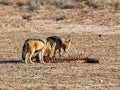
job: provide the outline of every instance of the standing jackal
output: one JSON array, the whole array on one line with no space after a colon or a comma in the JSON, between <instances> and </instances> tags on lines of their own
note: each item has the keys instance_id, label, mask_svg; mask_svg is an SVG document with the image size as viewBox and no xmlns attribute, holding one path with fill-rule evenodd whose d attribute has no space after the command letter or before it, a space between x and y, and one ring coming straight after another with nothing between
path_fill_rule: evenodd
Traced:
<instances>
[{"instance_id":1,"label":"standing jackal","mask_svg":"<svg viewBox=\"0 0 120 90\"><path fill-rule=\"evenodd\" d=\"M56 45L54 49L54 58L57 50L59 51L59 57L63 56L61 54L61 50L62 48L65 53L70 47L71 41L71 39L65 40L65 39L58 36L51 36L46 39L46 40L50 42L51 46L55 44L53 43L56 43Z\"/></svg>"},{"instance_id":2,"label":"standing jackal","mask_svg":"<svg viewBox=\"0 0 120 90\"><path fill-rule=\"evenodd\" d=\"M22 59L25 60L26 63L28 63L28 59L31 63L33 63L31 59L35 53L36 52L38 52L39 57L39 61L42 63L44 63L43 56L45 54L47 54L49 56L51 53L52 48L49 41L48 43L46 40L47 39L39 38L30 38L26 40L23 46L22 53Z\"/></svg>"}]
</instances>

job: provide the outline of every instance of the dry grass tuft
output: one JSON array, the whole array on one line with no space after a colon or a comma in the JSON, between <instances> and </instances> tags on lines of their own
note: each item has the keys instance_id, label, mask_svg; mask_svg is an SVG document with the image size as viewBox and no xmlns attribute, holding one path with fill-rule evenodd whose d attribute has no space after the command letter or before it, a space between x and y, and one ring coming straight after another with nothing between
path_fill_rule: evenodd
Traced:
<instances>
[{"instance_id":1,"label":"dry grass tuft","mask_svg":"<svg viewBox=\"0 0 120 90\"><path fill-rule=\"evenodd\" d=\"M93 7L95 9L103 9L116 10L114 11L120 10L120 0L19 0L21 1L13 0L0 0L0 4L3 5L14 5L14 2L18 7L25 6L28 11L33 11L38 10L42 8L52 8L67 9L72 9L77 8L82 9L90 7Z\"/></svg>"},{"instance_id":2,"label":"dry grass tuft","mask_svg":"<svg viewBox=\"0 0 120 90\"><path fill-rule=\"evenodd\" d=\"M0 4L3 5L9 6L14 4L13 3L7 0L0 0Z\"/></svg>"},{"instance_id":3,"label":"dry grass tuft","mask_svg":"<svg viewBox=\"0 0 120 90\"><path fill-rule=\"evenodd\" d=\"M16 2L16 5L19 7L21 7L27 4L24 3L22 2Z\"/></svg>"},{"instance_id":4,"label":"dry grass tuft","mask_svg":"<svg viewBox=\"0 0 120 90\"><path fill-rule=\"evenodd\" d=\"M30 15L24 15L21 17L25 20L30 21L32 16Z\"/></svg>"},{"instance_id":5,"label":"dry grass tuft","mask_svg":"<svg viewBox=\"0 0 120 90\"><path fill-rule=\"evenodd\" d=\"M120 0L87 0L87 5L91 6L91 7L95 8L108 9L113 9L117 10L120 9Z\"/></svg>"}]
</instances>

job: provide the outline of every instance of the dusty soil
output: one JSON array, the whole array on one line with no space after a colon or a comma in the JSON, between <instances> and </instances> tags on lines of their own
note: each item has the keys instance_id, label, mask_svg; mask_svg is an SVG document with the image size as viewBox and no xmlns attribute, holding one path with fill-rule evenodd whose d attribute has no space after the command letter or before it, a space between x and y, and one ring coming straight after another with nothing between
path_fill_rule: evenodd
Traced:
<instances>
[{"instance_id":1,"label":"dusty soil","mask_svg":"<svg viewBox=\"0 0 120 90\"><path fill-rule=\"evenodd\" d=\"M3 90L119 90L120 88L120 26L120 22L119 18L120 14L119 12L113 13L109 13L105 11L93 11L94 13L90 12L88 15L86 14L81 16L81 11L76 10L76 13L71 14L71 10L61 10L67 19L63 20L56 21L56 16L59 10L51 11L42 10L38 12L33 13L32 20L29 21L22 19L22 15L27 13L19 12L10 7L6 6L2 6L0 9L0 53L0 89ZM57 35L61 36L65 38L72 38L72 42L70 50L67 54L77 55L80 54L93 58L97 58L100 63L96 64L90 64L80 61L61 63L47 63L43 64L39 63L31 64L25 64L21 59L21 52L23 44L26 39L30 37L41 37L45 38L51 35ZM84 19L80 19L83 17L84 15ZM26 14L31 14L30 12ZM100 14L98 14L101 13L101 17Z\"/></svg>"}]
</instances>

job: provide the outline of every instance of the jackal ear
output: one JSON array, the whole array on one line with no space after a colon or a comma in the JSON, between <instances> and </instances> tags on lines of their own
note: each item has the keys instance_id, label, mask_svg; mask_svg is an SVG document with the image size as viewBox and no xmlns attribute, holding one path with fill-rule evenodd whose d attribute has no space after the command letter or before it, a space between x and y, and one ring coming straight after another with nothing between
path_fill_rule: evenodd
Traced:
<instances>
[{"instance_id":1,"label":"jackal ear","mask_svg":"<svg viewBox=\"0 0 120 90\"><path fill-rule=\"evenodd\" d=\"M68 39L67 41L68 43L71 42L71 39Z\"/></svg>"}]
</instances>

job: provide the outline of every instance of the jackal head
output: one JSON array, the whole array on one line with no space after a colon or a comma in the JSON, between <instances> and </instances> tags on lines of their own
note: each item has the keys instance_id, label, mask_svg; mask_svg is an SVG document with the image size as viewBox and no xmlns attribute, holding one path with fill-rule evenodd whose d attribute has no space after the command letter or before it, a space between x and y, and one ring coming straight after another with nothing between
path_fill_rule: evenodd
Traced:
<instances>
[{"instance_id":1,"label":"jackal head","mask_svg":"<svg viewBox=\"0 0 120 90\"><path fill-rule=\"evenodd\" d=\"M71 41L71 39L67 39L69 40L64 41L62 47L64 52L67 52L70 47Z\"/></svg>"}]
</instances>

